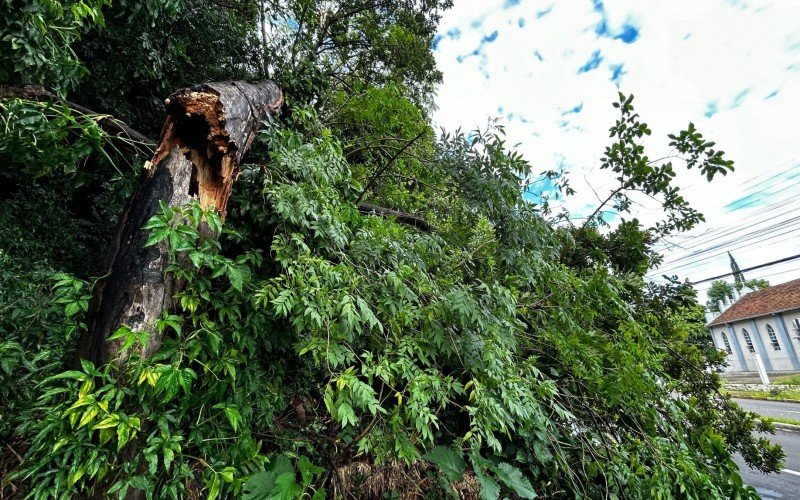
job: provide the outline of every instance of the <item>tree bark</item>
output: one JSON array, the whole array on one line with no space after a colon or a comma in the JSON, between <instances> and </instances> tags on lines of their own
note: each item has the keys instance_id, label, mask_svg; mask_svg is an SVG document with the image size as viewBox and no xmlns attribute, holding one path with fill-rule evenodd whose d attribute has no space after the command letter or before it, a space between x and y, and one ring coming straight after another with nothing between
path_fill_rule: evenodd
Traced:
<instances>
[{"instance_id":1,"label":"tree bark","mask_svg":"<svg viewBox=\"0 0 800 500\"><path fill-rule=\"evenodd\" d=\"M274 82L265 81L255 84L240 82L218 82L179 90L166 99L167 115L158 144L121 219L115 237L103 263L107 273L95 285L87 317L87 329L80 342L78 356L98 364L124 361L132 352L120 353L121 341L107 339L122 326L151 334L149 342L134 352L141 356L149 356L161 346L161 336L156 332L155 323L164 310L171 311L173 297L181 285L164 272L168 262L167 243L163 242L144 248L149 232L141 227L159 211L161 201L170 206L180 206L197 199L205 209L217 209L224 217L232 185L238 174L241 161L254 140L261 121L279 110L283 101L282 92Z\"/></svg>"}]
</instances>

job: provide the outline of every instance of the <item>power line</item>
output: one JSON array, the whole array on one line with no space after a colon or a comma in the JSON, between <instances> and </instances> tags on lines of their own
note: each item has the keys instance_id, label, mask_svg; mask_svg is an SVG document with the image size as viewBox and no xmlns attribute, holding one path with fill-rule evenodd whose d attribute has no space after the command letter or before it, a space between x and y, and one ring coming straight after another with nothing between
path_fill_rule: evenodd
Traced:
<instances>
[{"instance_id":1,"label":"power line","mask_svg":"<svg viewBox=\"0 0 800 500\"><path fill-rule=\"evenodd\" d=\"M687 246L681 246L684 251L704 245L709 245L687 253L662 263L662 266L666 266L707 253L732 243L736 243L757 236L762 233L782 228L800 220L799 212L800 206L796 206L800 199L796 201L774 207L764 213L764 215L779 209L784 213L763 218L749 224L742 225L748 218L737 220L737 226L720 228L721 233L709 238L699 241ZM711 245L708 244L719 240L723 240ZM749 229L753 230L744 232ZM771 224L766 226L763 224Z\"/></svg>"},{"instance_id":2,"label":"power line","mask_svg":"<svg viewBox=\"0 0 800 500\"><path fill-rule=\"evenodd\" d=\"M648 277L701 266L707 261L722 255L726 252L752 246L755 243L762 243L794 233L800 228L800 216L796 216L799 199L792 196L778 196L794 187L792 180L800 176L800 163L795 160L780 165L768 171L741 182L738 186L747 186L747 193L724 206L729 207L738 204L737 211L769 199L769 205L753 210L743 218L738 218L735 225L730 225L711 230L694 237L688 246L673 245L685 251L684 255L661 263L660 268L653 271ZM781 170L788 163L790 168Z\"/></svg>"},{"instance_id":3,"label":"power line","mask_svg":"<svg viewBox=\"0 0 800 500\"><path fill-rule=\"evenodd\" d=\"M772 175L777 172L779 172L781 168L788 164L795 162L797 160L790 160L782 163L771 169L756 175L748 179L741 182L738 186L740 187L745 185L759 178L768 176ZM782 172L787 172L795 169L800 167L800 163L795 163L793 166ZM755 183L755 186L759 184L764 181L760 181L762 182Z\"/></svg>"},{"instance_id":4,"label":"power line","mask_svg":"<svg viewBox=\"0 0 800 500\"><path fill-rule=\"evenodd\" d=\"M723 241L702 249L694 251L688 254L663 263L662 266L683 267L673 265L686 260L695 258L716 250L727 247L732 244L737 244L745 241L749 241L760 236L771 233L775 231L793 226L800 222L800 215L795 217L778 222L769 226L759 228L754 230Z\"/></svg>"},{"instance_id":5,"label":"power line","mask_svg":"<svg viewBox=\"0 0 800 500\"><path fill-rule=\"evenodd\" d=\"M754 279L765 279L784 274L791 273L800 273L800 268L793 268L791 269L763 274L758 274L754 277L750 276L749 280ZM706 292L711 289L713 285L708 285L701 287L695 287L695 290L699 292Z\"/></svg>"},{"instance_id":6,"label":"power line","mask_svg":"<svg viewBox=\"0 0 800 500\"><path fill-rule=\"evenodd\" d=\"M790 206L799 201L790 196L783 199L773 199L771 204L754 212L739 220L737 226L730 226L712 229L691 238L695 240L688 247L672 244L686 250L691 249L721 238L726 235L735 234L743 229L762 223L766 218L757 217L778 210L787 210ZM800 167L800 163L795 163L792 167L779 173L785 177L775 179L774 176L766 187L741 197L725 205L727 207L739 201L766 191L771 191L761 195L736 208L740 210L759 202L764 198L768 196L772 198L776 195L794 187L793 185L786 186L776 191L770 189L800 176L800 173L788 177L784 175ZM766 175L772 175L777 169L790 162L786 162L771 170L754 177L740 184L744 185L759 177ZM753 223L743 227L741 223L757 218ZM755 184L753 188L768 181L762 181Z\"/></svg>"},{"instance_id":7,"label":"power line","mask_svg":"<svg viewBox=\"0 0 800 500\"><path fill-rule=\"evenodd\" d=\"M770 213L779 210L789 213L794 208L800 208L800 199L796 199L785 204L780 204L783 200L778 200L773 204L736 221L736 225L730 226L725 226L691 237L693 240L691 245L683 245L671 244L687 251L719 239L723 237L731 235L774 219L774 217L765 217ZM742 225L747 222L755 218L756 219L753 223ZM798 205L797 207L793 207L793 205Z\"/></svg>"},{"instance_id":8,"label":"power line","mask_svg":"<svg viewBox=\"0 0 800 500\"><path fill-rule=\"evenodd\" d=\"M734 240L739 245L731 246L732 241L728 241L721 244L715 245L701 252L697 252L664 264L657 270L650 274L663 274L669 272L674 272L680 269L696 267L707 261L724 255L729 251L739 250L743 248L751 247L757 243L763 243L796 232L800 229L800 217L785 222L794 222L791 224L778 224L754 231ZM788 230L777 233L773 231L782 227ZM716 253L704 256L703 255L719 249L723 249ZM688 259L695 259L689 262L677 264Z\"/></svg>"},{"instance_id":9,"label":"power line","mask_svg":"<svg viewBox=\"0 0 800 500\"><path fill-rule=\"evenodd\" d=\"M782 265L777 264L773 266L783 270L771 271L767 269L758 270L754 272L750 272L746 277L747 281L754 280L765 279L770 277L793 272L800 272L800 267L791 267L788 269L784 269ZM695 286L696 290L702 291L710 288L714 285L707 282L701 286Z\"/></svg>"},{"instance_id":10,"label":"power line","mask_svg":"<svg viewBox=\"0 0 800 500\"><path fill-rule=\"evenodd\" d=\"M735 225L729 225L707 231L692 238L688 245L673 244L673 248L677 247L685 251L684 255L674 258L662 263L659 269L654 270L649 277L681 270L685 273L689 269L703 265L709 260L725 254L725 252L750 247L755 243L763 244L768 241L794 233L799 229L800 217L795 215L800 201L790 192L783 196L779 195L790 190L794 185L785 185L800 176L800 164L794 160L780 165L740 183L739 186L747 186L747 193L724 206L729 207L739 202L745 202L737 207L737 211L756 204L766 199L770 201L769 205L753 210L746 217L737 219ZM779 171L787 164L792 165L785 170ZM700 280L695 283L702 283L709 280ZM759 269L759 265L748 269ZM761 266L773 265L769 263Z\"/></svg>"},{"instance_id":11,"label":"power line","mask_svg":"<svg viewBox=\"0 0 800 500\"><path fill-rule=\"evenodd\" d=\"M757 225L769 219L764 216L770 213L779 210L788 211L790 207L798 203L800 199L789 197L785 199L774 200L773 203L757 211L750 214L737 222L737 226L724 226L696 236L702 240L689 247L692 248L729 234L735 233L739 230ZM756 219L755 221L742 227L741 223L752 219Z\"/></svg>"},{"instance_id":12,"label":"power line","mask_svg":"<svg viewBox=\"0 0 800 500\"><path fill-rule=\"evenodd\" d=\"M650 273L651 276L686 267L695 267L700 263L723 254L727 251L731 251L750 246L754 243L760 243L797 231L800 215L776 220L774 217L736 228L723 228L726 232L696 243L687 247L675 245L686 251L705 244L709 246L689 252L660 264L659 268ZM785 206L773 207L772 211L779 209L794 212L796 207ZM769 225L763 225L768 222L773 222ZM746 228L752 231L743 232ZM781 232L775 235L775 231Z\"/></svg>"},{"instance_id":13,"label":"power line","mask_svg":"<svg viewBox=\"0 0 800 500\"><path fill-rule=\"evenodd\" d=\"M741 273L770 266L781 263L786 262L800 258L800 254L798 254L793 256L787 257L766 263L740 270ZM736 273L731 272L728 273L692 282L689 284L695 285L697 284L715 280L726 277L731 276Z\"/></svg>"},{"instance_id":14,"label":"power line","mask_svg":"<svg viewBox=\"0 0 800 500\"><path fill-rule=\"evenodd\" d=\"M769 190L773 187L777 187L780 183L788 182L800 176L800 172L793 175L782 179L780 179L774 183L768 185L764 188L741 197L727 204L722 208L728 207L734 204L738 201L745 199L756 194L762 193ZM780 192L795 186L793 184L772 193L767 193L767 195L771 195ZM738 209L750 205L756 201L757 201L761 198L758 198L736 208Z\"/></svg>"}]
</instances>

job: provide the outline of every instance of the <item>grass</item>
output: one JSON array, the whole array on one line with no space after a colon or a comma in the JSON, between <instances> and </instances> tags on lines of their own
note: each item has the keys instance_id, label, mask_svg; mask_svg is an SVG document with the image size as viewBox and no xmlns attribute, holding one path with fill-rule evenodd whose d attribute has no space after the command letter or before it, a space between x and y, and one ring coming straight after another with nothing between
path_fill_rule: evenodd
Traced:
<instances>
[{"instance_id":1,"label":"grass","mask_svg":"<svg viewBox=\"0 0 800 500\"><path fill-rule=\"evenodd\" d=\"M771 381L772 384L781 385L800 385L800 374L794 374L792 375L786 375L778 376L774 377Z\"/></svg>"},{"instance_id":2,"label":"grass","mask_svg":"<svg viewBox=\"0 0 800 500\"><path fill-rule=\"evenodd\" d=\"M780 423L793 425L800 426L800 420L791 419L778 417L766 417L762 416L761 419L766 422Z\"/></svg>"},{"instance_id":3,"label":"grass","mask_svg":"<svg viewBox=\"0 0 800 500\"><path fill-rule=\"evenodd\" d=\"M761 384L760 379L757 373L753 372L747 373L722 373L721 376L725 384ZM778 375L773 372L769 374L771 383L777 385L796 385L800 386L800 374L788 374Z\"/></svg>"},{"instance_id":4,"label":"grass","mask_svg":"<svg viewBox=\"0 0 800 500\"><path fill-rule=\"evenodd\" d=\"M740 398L766 400L773 401L796 402L800 402L800 390L768 391L754 391L732 390L725 390L723 391L735 398Z\"/></svg>"}]
</instances>

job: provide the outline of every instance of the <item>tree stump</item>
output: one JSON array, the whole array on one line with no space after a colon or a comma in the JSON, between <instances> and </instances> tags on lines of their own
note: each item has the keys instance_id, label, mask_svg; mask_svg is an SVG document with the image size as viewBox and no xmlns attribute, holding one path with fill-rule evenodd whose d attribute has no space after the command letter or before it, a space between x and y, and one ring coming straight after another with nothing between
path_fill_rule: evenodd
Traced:
<instances>
[{"instance_id":1,"label":"tree stump","mask_svg":"<svg viewBox=\"0 0 800 500\"><path fill-rule=\"evenodd\" d=\"M107 339L122 326L152 334L149 342L135 351L139 356L149 356L159 348L162 337L156 332L155 323L163 311L172 309L172 300L180 285L164 271L168 264L167 242L144 248L149 232L141 227L160 210L161 201L170 206L179 206L198 199L204 209L217 209L224 217L233 182L238 175L240 163L254 140L261 121L279 110L283 102L282 92L274 82L265 81L254 84L233 81L209 83L179 90L166 99L167 115L158 144L151 160L145 163L145 169L121 219L113 241L104 261L105 274L95 285L87 317L87 329L80 341L78 356L98 364L124 361L133 351L120 353L121 341Z\"/></svg>"}]
</instances>

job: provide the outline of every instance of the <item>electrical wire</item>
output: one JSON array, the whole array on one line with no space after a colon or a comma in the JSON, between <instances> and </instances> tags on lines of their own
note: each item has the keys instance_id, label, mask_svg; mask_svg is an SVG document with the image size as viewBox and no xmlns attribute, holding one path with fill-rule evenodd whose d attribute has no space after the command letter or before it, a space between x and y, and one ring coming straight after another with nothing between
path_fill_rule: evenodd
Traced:
<instances>
[{"instance_id":1,"label":"electrical wire","mask_svg":"<svg viewBox=\"0 0 800 500\"><path fill-rule=\"evenodd\" d=\"M743 230L774 219L773 217L760 217L779 210L787 213L791 211L795 208L800 209L800 198L782 205L782 200L777 201L773 204L738 220L735 225L725 226L693 236L687 236L687 238L692 238L692 245L678 245L673 243L672 246L677 246L683 250L689 250L703 245L716 240L722 237L734 234ZM755 218L757 220L749 224L743 224Z\"/></svg>"},{"instance_id":2,"label":"electrical wire","mask_svg":"<svg viewBox=\"0 0 800 500\"><path fill-rule=\"evenodd\" d=\"M691 255L672 262L673 264L689 259L694 259L690 262L672 266L663 265L648 275L649 276L673 273L681 269L697 267L702 264L708 261L725 255L729 252L749 247L800 231L800 217L796 217L791 224L784 227L788 230L776 233L775 230L780 230L784 224L780 224L768 227L753 233L749 237L737 238L738 245L730 246L730 243L716 245L711 251L724 248L719 252L703 256L706 252L702 254Z\"/></svg>"},{"instance_id":3,"label":"electrical wire","mask_svg":"<svg viewBox=\"0 0 800 500\"><path fill-rule=\"evenodd\" d=\"M785 178L776 179L772 178L770 183L764 188L754 192L749 193L739 198L739 200L767 191L781 183L788 181L800 176L800 172L799 174ZM760 201L766 196L774 197L775 194L786 191L794 186L787 186L777 191L768 193L764 196L754 198L744 205L737 208L740 209L751 205ZM774 200L771 205L749 215L745 219L749 219L756 215L781 208L780 206L773 206L785 200ZM740 186L746 184L750 181L763 176L771 174L790 162L785 162L777 167L741 183ZM696 237L702 237L708 235L715 234L726 229L726 228L708 230ZM800 162L793 165L790 169L784 171L780 174L784 174L800 168ZM768 181L762 181L755 184L754 188ZM725 205L726 207L731 205L738 200L735 200Z\"/></svg>"},{"instance_id":4,"label":"electrical wire","mask_svg":"<svg viewBox=\"0 0 800 500\"><path fill-rule=\"evenodd\" d=\"M771 266L785 262L791 261L800 258L800 253L792 256L787 257L773 261L742 269L738 272L742 273L762 268ZM735 272L731 272L720 275L691 282L692 285L694 285L710 281L716 280L736 274Z\"/></svg>"}]
</instances>

